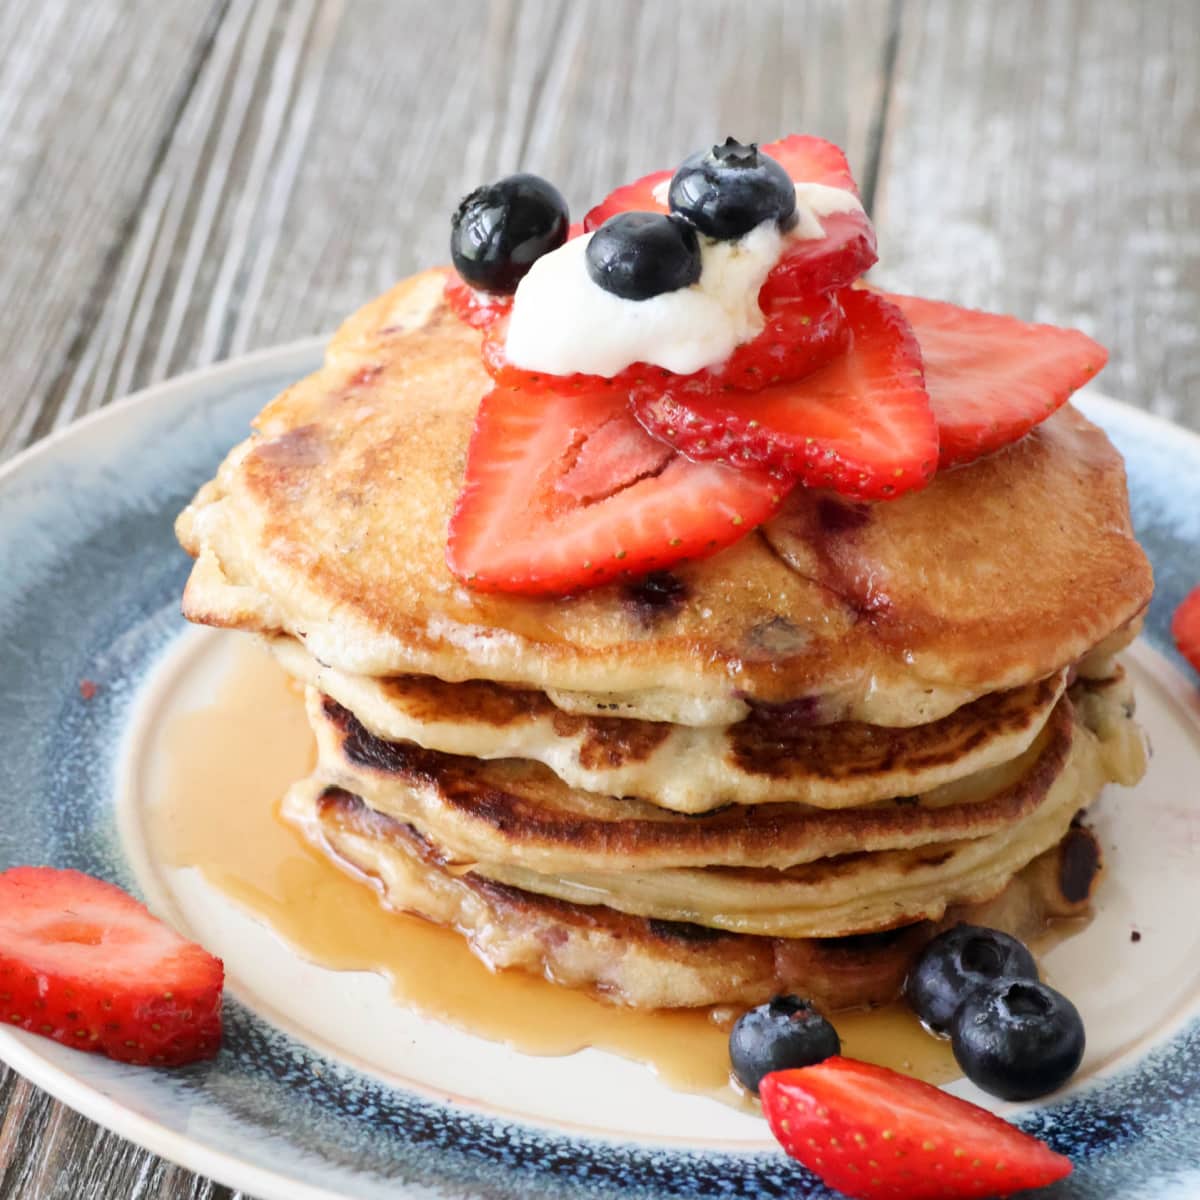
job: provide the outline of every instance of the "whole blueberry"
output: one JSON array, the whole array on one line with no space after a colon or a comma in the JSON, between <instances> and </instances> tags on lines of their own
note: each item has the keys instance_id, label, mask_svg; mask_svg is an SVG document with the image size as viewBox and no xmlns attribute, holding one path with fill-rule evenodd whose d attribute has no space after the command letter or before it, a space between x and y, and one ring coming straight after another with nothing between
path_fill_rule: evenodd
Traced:
<instances>
[{"instance_id":1,"label":"whole blueberry","mask_svg":"<svg viewBox=\"0 0 1200 1200\"><path fill-rule=\"evenodd\" d=\"M840 1053L840 1040L833 1026L806 1001L793 995L780 996L742 1015L731 1032L729 1043L731 1062L735 1076L748 1089L756 1094L762 1079L771 1072L813 1065Z\"/></svg>"},{"instance_id":2,"label":"whole blueberry","mask_svg":"<svg viewBox=\"0 0 1200 1200\"><path fill-rule=\"evenodd\" d=\"M625 212L609 218L592 236L585 252L589 275L600 287L622 298L639 301L689 286L700 278L702 263L697 235L691 227L676 218L659 213Z\"/></svg>"},{"instance_id":3,"label":"whole blueberry","mask_svg":"<svg viewBox=\"0 0 1200 1200\"><path fill-rule=\"evenodd\" d=\"M784 231L792 226L796 218L796 200L794 183L780 164L759 150L756 144L745 145L729 137L724 144L692 155L677 170L669 185L668 200L670 209L708 236L721 240L736 239L767 220L774 220Z\"/></svg>"},{"instance_id":4,"label":"whole blueberry","mask_svg":"<svg viewBox=\"0 0 1200 1200\"><path fill-rule=\"evenodd\" d=\"M907 999L921 1020L935 1033L944 1033L949 1029L954 1013L973 990L999 977L1039 978L1037 964L1029 950L1018 940L1000 931L965 924L961 924L935 937L928 945L910 972L905 987Z\"/></svg>"},{"instance_id":5,"label":"whole blueberry","mask_svg":"<svg viewBox=\"0 0 1200 1200\"><path fill-rule=\"evenodd\" d=\"M1013 1101L1034 1099L1057 1089L1076 1072L1086 1047L1083 1020L1072 1002L1056 990L1036 980L1005 977L978 988L961 1005L950 1028L953 1054L968 1079L989 1093Z\"/></svg>"},{"instance_id":6,"label":"whole blueberry","mask_svg":"<svg viewBox=\"0 0 1200 1200\"><path fill-rule=\"evenodd\" d=\"M561 193L549 182L532 174L515 174L476 189L462 200L452 219L451 254L454 265L461 277L476 288L496 293L511 293L538 258L562 245L568 236L569 213Z\"/></svg>"}]
</instances>

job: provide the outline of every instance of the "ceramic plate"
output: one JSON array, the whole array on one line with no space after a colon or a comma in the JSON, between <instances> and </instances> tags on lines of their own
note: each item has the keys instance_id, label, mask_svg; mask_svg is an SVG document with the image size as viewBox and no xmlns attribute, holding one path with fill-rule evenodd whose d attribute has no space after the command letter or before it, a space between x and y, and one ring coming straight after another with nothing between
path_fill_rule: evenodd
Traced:
<instances>
[{"instance_id":1,"label":"ceramic plate","mask_svg":"<svg viewBox=\"0 0 1200 1200\"><path fill-rule=\"evenodd\" d=\"M432 1023L392 1004L386 984L374 975L335 973L304 962L197 875L153 860L141 836L137 813L152 782L152 744L166 716L204 703L235 635L187 630L177 611L189 563L174 542L171 521L268 398L318 364L322 345L312 342L260 355L166 384L91 417L18 458L0 472L0 866L38 862L74 867L115 880L148 899L225 959L229 975L227 1042L217 1061L172 1073L128 1068L14 1031L0 1031L0 1057L74 1108L170 1159L267 1200L405 1197L824 1197L830 1194L774 1148L761 1121L706 1098L672 1093L645 1068L594 1050L564 1058L534 1058ZM1094 923L1050 953L1046 969L1083 1011L1089 1030L1089 1053L1076 1085L1048 1102L1005 1113L1075 1159L1076 1173L1054 1197L1200 1200L1200 876L1195 867L1200 840L1200 702L1166 634L1170 612L1200 572L1200 438L1094 394L1082 402L1127 456L1135 521L1159 579L1144 638L1130 654L1141 716L1155 748L1151 770L1137 790L1106 794L1096 822L1110 862ZM103 684L90 700L80 694L82 678Z\"/></svg>"}]
</instances>

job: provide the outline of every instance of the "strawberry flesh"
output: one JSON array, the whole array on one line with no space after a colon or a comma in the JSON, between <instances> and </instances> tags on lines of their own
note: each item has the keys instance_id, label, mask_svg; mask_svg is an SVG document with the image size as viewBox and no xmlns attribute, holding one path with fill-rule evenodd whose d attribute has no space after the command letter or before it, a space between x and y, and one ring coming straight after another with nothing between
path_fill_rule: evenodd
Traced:
<instances>
[{"instance_id":1,"label":"strawberry flesh","mask_svg":"<svg viewBox=\"0 0 1200 1200\"><path fill-rule=\"evenodd\" d=\"M512 296L492 293L479 290L467 283L453 271L447 277L444 293L448 305L459 318L472 327L485 329L511 310Z\"/></svg>"},{"instance_id":2,"label":"strawberry flesh","mask_svg":"<svg viewBox=\"0 0 1200 1200\"><path fill-rule=\"evenodd\" d=\"M99 1052L119 1061L145 1065L176 1066L216 1056L221 1042L223 968L219 959L175 933L120 888L75 871L38 867L17 867L0 874L0 1021L81 1050Z\"/></svg>"},{"instance_id":3,"label":"strawberry flesh","mask_svg":"<svg viewBox=\"0 0 1200 1200\"><path fill-rule=\"evenodd\" d=\"M1172 620L1171 631L1178 650L1194 669L1200 672L1200 586L1196 586L1185 598L1176 610Z\"/></svg>"},{"instance_id":4,"label":"strawberry flesh","mask_svg":"<svg viewBox=\"0 0 1200 1200\"><path fill-rule=\"evenodd\" d=\"M537 595L562 595L620 578L639 576L684 560L705 557L736 541L775 512L786 490L767 474L693 462L646 434L629 411L625 394L610 388L559 394L497 388L483 398L469 448L464 487L450 523L446 560L453 574L476 590Z\"/></svg>"},{"instance_id":5,"label":"strawberry flesh","mask_svg":"<svg viewBox=\"0 0 1200 1200\"><path fill-rule=\"evenodd\" d=\"M824 234L822 238L790 240L778 264L771 271L759 297L764 309L776 299L809 295L846 286L863 274L877 260L875 231L864 211L833 213L820 219ZM806 135L794 135L760 147L761 151L779 162L796 183L817 183L859 194L845 155L834 143ZM665 189L674 172L659 171L619 188L586 214L583 227L590 232L621 211L668 212Z\"/></svg>"},{"instance_id":6,"label":"strawberry flesh","mask_svg":"<svg viewBox=\"0 0 1200 1200\"><path fill-rule=\"evenodd\" d=\"M1073 1170L1070 1160L984 1109L896 1072L837 1056L811 1067L774 1073L764 1078L759 1091L770 1128L786 1152L831 1186L855 1200L977 1200L1042 1187L1067 1176Z\"/></svg>"},{"instance_id":7,"label":"strawberry flesh","mask_svg":"<svg viewBox=\"0 0 1200 1200\"><path fill-rule=\"evenodd\" d=\"M943 302L902 295L886 296L905 314L915 333L924 363L925 381L939 429L941 468L964 464L991 453L1019 439L1061 407L1077 389L1096 375L1107 362L1107 350L1078 330L1024 322L1010 316L971 310Z\"/></svg>"},{"instance_id":8,"label":"strawberry flesh","mask_svg":"<svg viewBox=\"0 0 1200 1200\"><path fill-rule=\"evenodd\" d=\"M938 459L937 429L922 380L920 351L903 315L886 301L867 291L845 290L840 296L851 340L848 351L811 375L750 394L697 389L685 378L633 389L632 410L647 429L694 459L719 461L743 469L763 469L814 487L826 487L855 499L891 499L930 482Z\"/></svg>"}]
</instances>

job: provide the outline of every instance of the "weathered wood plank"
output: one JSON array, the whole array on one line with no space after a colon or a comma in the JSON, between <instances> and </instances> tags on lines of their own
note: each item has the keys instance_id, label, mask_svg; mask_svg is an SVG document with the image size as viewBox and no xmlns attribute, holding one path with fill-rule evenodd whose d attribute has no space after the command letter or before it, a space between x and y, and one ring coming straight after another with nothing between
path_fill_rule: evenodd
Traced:
<instances>
[{"instance_id":1,"label":"weathered wood plank","mask_svg":"<svg viewBox=\"0 0 1200 1200\"><path fill-rule=\"evenodd\" d=\"M91 332L147 183L157 169L163 145L176 123L225 0L163 6L156 0L101 0L81 6L69 0L10 0L0 8L0 232L0 358L5 370L4 396L0 404L0 450L28 441L60 376L71 368Z\"/></svg>"},{"instance_id":2,"label":"weathered wood plank","mask_svg":"<svg viewBox=\"0 0 1200 1200\"><path fill-rule=\"evenodd\" d=\"M876 216L883 255L877 278L887 285L1038 319L1078 325L1111 347L1112 362L1099 384L1120 398L1200 428L1200 29L1196 0L1159 0L1145 4L1094 0L906 0L887 123Z\"/></svg>"},{"instance_id":3,"label":"weathered wood plank","mask_svg":"<svg viewBox=\"0 0 1200 1200\"><path fill-rule=\"evenodd\" d=\"M841 141L864 164L882 90L879 72L890 1L768 0L745 8L714 0L550 0L441 3L434 12L424 0L233 0L119 268L96 334L42 425L59 425L125 391L247 349L323 331L399 276L445 258L449 216L458 198L478 181L517 169L539 170L560 184L577 214L616 182L676 160L719 129L765 134L804 126Z\"/></svg>"}]
</instances>

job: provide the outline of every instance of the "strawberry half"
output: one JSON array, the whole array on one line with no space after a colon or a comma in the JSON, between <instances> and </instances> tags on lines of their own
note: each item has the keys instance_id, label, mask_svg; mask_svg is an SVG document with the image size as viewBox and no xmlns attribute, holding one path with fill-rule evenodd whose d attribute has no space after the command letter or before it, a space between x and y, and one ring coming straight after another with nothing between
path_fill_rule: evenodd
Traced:
<instances>
[{"instance_id":1,"label":"strawberry half","mask_svg":"<svg viewBox=\"0 0 1200 1200\"><path fill-rule=\"evenodd\" d=\"M176 1066L216 1056L221 1040L223 969L220 960L178 935L118 887L75 871L20 866L0 874L0 1017L4 1022L81 1050L100 1052L119 1061L145 1065Z\"/></svg>"},{"instance_id":2,"label":"strawberry half","mask_svg":"<svg viewBox=\"0 0 1200 1200\"><path fill-rule=\"evenodd\" d=\"M608 389L559 395L497 388L483 398L469 447L464 486L450 524L446 560L453 574L476 590L555 596L712 554L739 539L774 513L786 490L764 473L738 471L716 464L695 464L649 436L630 414L625 392Z\"/></svg>"},{"instance_id":3,"label":"strawberry half","mask_svg":"<svg viewBox=\"0 0 1200 1200\"><path fill-rule=\"evenodd\" d=\"M560 392L611 388L628 390L639 385L658 387L686 380L696 390L718 392L729 389L757 390L776 382L798 378L830 361L845 350L849 337L838 296L827 294L799 299L777 298L764 313L764 328L754 339L737 347L724 364L683 377L651 364L635 363L611 378L581 374L563 376L527 371L512 365L504 354L509 321L501 316L486 331L482 347L483 364L498 386L533 391Z\"/></svg>"},{"instance_id":4,"label":"strawberry half","mask_svg":"<svg viewBox=\"0 0 1200 1200\"><path fill-rule=\"evenodd\" d=\"M1200 586L1196 586L1185 598L1176 610L1172 619L1171 632L1177 647L1186 660L1200 673Z\"/></svg>"},{"instance_id":5,"label":"strawberry half","mask_svg":"<svg viewBox=\"0 0 1200 1200\"><path fill-rule=\"evenodd\" d=\"M857 1200L977 1200L1042 1187L1071 1174L1071 1161L984 1109L891 1070L836 1056L810 1067L770 1074L761 1082L760 1095L769 1125L786 1152L832 1187Z\"/></svg>"},{"instance_id":6,"label":"strawberry half","mask_svg":"<svg viewBox=\"0 0 1200 1200\"><path fill-rule=\"evenodd\" d=\"M824 237L790 241L780 261L771 272L759 297L764 306L777 298L801 296L846 286L865 272L877 260L875 231L865 212L833 213L820 219ZM845 157L837 146L822 139L804 135L792 135L780 141L760 146L762 152L777 160L796 183L815 183L859 193ZM611 216L624 211L668 212L664 189L674 172L659 171L617 189L585 215L584 230L593 231Z\"/></svg>"},{"instance_id":7,"label":"strawberry half","mask_svg":"<svg viewBox=\"0 0 1200 1200\"><path fill-rule=\"evenodd\" d=\"M915 333L924 362L925 380L939 429L941 468L968 463L1019 439L1061 407L1071 395L1105 366L1108 351L1079 330L1024 322L1010 316L966 309L948 303L901 295L887 295L887 299L903 311Z\"/></svg>"},{"instance_id":8,"label":"strawberry half","mask_svg":"<svg viewBox=\"0 0 1200 1200\"><path fill-rule=\"evenodd\" d=\"M821 369L794 382L779 384L754 393L713 393L690 385L687 378L634 388L631 407L645 428L694 459L719 461L743 469L764 469L815 487L828 487L854 499L890 499L927 484L935 472L938 455L937 429L922 379L921 356L911 329L899 310L870 291L845 290L840 297L851 339L848 351Z\"/></svg>"}]
</instances>

